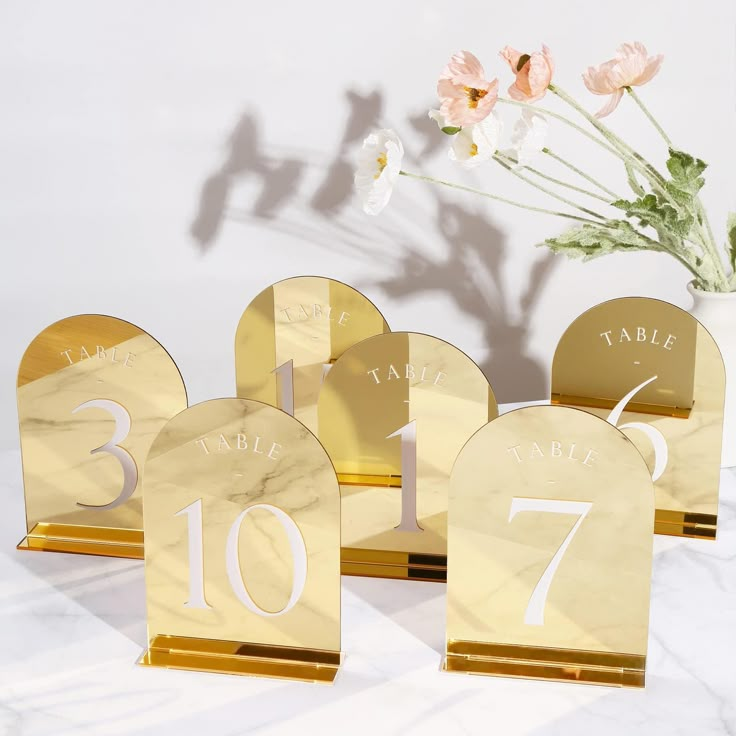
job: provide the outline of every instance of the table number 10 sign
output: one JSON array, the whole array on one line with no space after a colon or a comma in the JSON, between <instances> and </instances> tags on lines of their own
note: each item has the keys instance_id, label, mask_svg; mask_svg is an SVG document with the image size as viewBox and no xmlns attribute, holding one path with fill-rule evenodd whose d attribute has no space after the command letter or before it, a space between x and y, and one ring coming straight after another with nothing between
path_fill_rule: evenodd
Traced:
<instances>
[{"instance_id":1,"label":"table number 10 sign","mask_svg":"<svg viewBox=\"0 0 736 736\"><path fill-rule=\"evenodd\" d=\"M144 516L149 647L141 663L147 665L331 682L340 665L340 497L336 476L328 456L315 437L297 420L272 406L246 399L221 399L201 403L178 415L165 426L154 442L146 462L144 488Z\"/></svg>"}]
</instances>

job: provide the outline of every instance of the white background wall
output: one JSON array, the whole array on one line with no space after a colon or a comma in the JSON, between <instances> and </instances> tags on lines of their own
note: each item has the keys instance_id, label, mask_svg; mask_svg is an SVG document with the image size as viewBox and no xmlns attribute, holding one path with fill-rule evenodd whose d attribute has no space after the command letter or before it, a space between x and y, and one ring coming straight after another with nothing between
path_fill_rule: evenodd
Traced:
<instances>
[{"instance_id":1,"label":"white background wall","mask_svg":"<svg viewBox=\"0 0 736 736\"><path fill-rule=\"evenodd\" d=\"M15 373L25 345L48 323L77 312L101 312L123 317L147 329L169 349L181 368L193 402L234 392L232 337L241 312L255 294L273 281L297 274L323 274L354 284L379 304L393 328L429 332L457 344L484 366L501 400L543 397L548 389L548 367L558 336L576 315L600 301L620 295L651 295L688 307L686 270L662 255L621 255L585 265L550 256L533 244L563 229L563 222L402 180L389 209L377 220L363 215L352 197L350 160L367 130L379 123L396 127L413 157L429 146L420 169L516 197L532 197L503 171L488 167L471 176L452 168L423 117L434 101L436 77L452 51L473 49L505 89L512 81L495 53L507 43L529 50L546 41L558 61L556 81L597 110L602 100L586 94L579 75L586 66L610 58L619 42L638 39L667 56L662 72L642 93L678 145L711 162L704 197L720 238L736 196L734 173L735 4L730 0L673 1L635 0L494 3L436 0L348 2L81 1L4 0L0 6L0 311L0 448L16 446ZM549 144L625 192L618 164L592 145L580 145L556 124ZM625 99L610 124L661 163L664 147L631 102ZM511 128L515 113L503 110Z\"/></svg>"}]
</instances>

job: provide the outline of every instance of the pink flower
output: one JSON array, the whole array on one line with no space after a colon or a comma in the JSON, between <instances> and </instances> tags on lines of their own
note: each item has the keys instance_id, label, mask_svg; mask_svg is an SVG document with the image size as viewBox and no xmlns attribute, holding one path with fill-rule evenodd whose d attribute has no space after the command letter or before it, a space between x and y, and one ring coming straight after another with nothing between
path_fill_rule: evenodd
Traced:
<instances>
[{"instance_id":1,"label":"pink flower","mask_svg":"<svg viewBox=\"0 0 736 736\"><path fill-rule=\"evenodd\" d=\"M531 54L524 54L508 46L500 52L500 56L508 62L512 71L517 79L508 91L511 98L518 101L531 102L541 99L550 85L554 71L554 62L549 48L543 45L541 52L535 52Z\"/></svg>"},{"instance_id":2,"label":"pink flower","mask_svg":"<svg viewBox=\"0 0 736 736\"><path fill-rule=\"evenodd\" d=\"M603 63L597 67L589 67L583 75L583 81L590 92L599 95L610 95L609 101L596 113L596 117L600 118L608 115L616 109L623 94L624 88L631 86L640 86L650 81L658 72L663 60L663 55L648 57L646 47L639 42L622 44L618 49L616 57Z\"/></svg>"},{"instance_id":3,"label":"pink flower","mask_svg":"<svg viewBox=\"0 0 736 736\"><path fill-rule=\"evenodd\" d=\"M495 104L498 96L498 80L486 81L484 70L478 59L471 52L461 51L453 56L441 74L438 82L437 89L441 104L440 111L449 124L462 127L480 122L489 115Z\"/></svg>"}]
</instances>

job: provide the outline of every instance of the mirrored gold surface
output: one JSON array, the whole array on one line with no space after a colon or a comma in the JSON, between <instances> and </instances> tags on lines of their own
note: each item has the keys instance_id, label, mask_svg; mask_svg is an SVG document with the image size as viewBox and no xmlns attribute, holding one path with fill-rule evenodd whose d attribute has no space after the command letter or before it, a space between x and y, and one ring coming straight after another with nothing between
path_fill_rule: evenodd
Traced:
<instances>
[{"instance_id":1,"label":"mirrored gold surface","mask_svg":"<svg viewBox=\"0 0 736 736\"><path fill-rule=\"evenodd\" d=\"M479 367L464 353L440 339L418 333L390 333L368 339L345 352L327 376L319 400L320 438L334 463L341 484L342 502L343 574L435 580L446 579L446 520L449 473L462 444L480 427L498 414L493 391Z\"/></svg>"},{"instance_id":2,"label":"mirrored gold surface","mask_svg":"<svg viewBox=\"0 0 736 736\"><path fill-rule=\"evenodd\" d=\"M169 418L187 407L186 391L178 369L166 350L145 331L123 320L101 315L80 315L61 320L42 331L28 347L21 362L18 377L18 405L28 534L18 549L61 551L139 558L143 558L142 504L139 480L143 461L156 434Z\"/></svg>"},{"instance_id":3,"label":"mirrored gold surface","mask_svg":"<svg viewBox=\"0 0 736 736\"><path fill-rule=\"evenodd\" d=\"M647 642L654 514L653 489L647 466L633 444L611 425L583 411L557 406L533 406L506 414L479 430L463 448L452 471L449 506L447 642L445 670L453 671L643 687Z\"/></svg>"},{"instance_id":4,"label":"mirrored gold surface","mask_svg":"<svg viewBox=\"0 0 736 736\"><path fill-rule=\"evenodd\" d=\"M346 349L366 338L389 331L388 325L376 307L362 294L346 284L322 277L305 276L287 279L268 287L253 300L243 314L236 333L235 348L237 396L259 400L287 411L301 421L313 432L317 433L317 400L324 376L332 365Z\"/></svg>"},{"instance_id":5,"label":"mirrored gold surface","mask_svg":"<svg viewBox=\"0 0 736 736\"><path fill-rule=\"evenodd\" d=\"M567 329L556 350L552 371L552 402L580 406L620 427L635 444L646 459L655 480L656 533L714 539L716 534L725 383L725 371L718 347L708 332L694 317L675 306L653 299L636 297L613 300L593 308L580 317Z\"/></svg>"},{"instance_id":6,"label":"mirrored gold surface","mask_svg":"<svg viewBox=\"0 0 736 736\"><path fill-rule=\"evenodd\" d=\"M340 496L333 467L321 444L301 423L271 406L245 399L221 399L201 403L178 415L164 427L152 447L145 465L144 510L149 648L143 664L331 682L340 663Z\"/></svg>"}]
</instances>

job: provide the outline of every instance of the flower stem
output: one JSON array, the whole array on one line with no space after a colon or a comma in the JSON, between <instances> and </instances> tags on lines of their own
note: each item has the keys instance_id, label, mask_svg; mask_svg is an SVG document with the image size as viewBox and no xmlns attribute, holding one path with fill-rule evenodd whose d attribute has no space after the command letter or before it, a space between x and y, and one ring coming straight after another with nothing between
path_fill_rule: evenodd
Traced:
<instances>
[{"instance_id":1,"label":"flower stem","mask_svg":"<svg viewBox=\"0 0 736 736\"><path fill-rule=\"evenodd\" d=\"M555 94L583 117L617 150L621 158L632 161L634 166L640 170L654 186L661 188L664 184L665 180L661 173L637 152L598 119L587 111L571 96L559 87L551 84L548 89Z\"/></svg>"},{"instance_id":2,"label":"flower stem","mask_svg":"<svg viewBox=\"0 0 736 736\"><path fill-rule=\"evenodd\" d=\"M547 174L537 169L524 164L521 168L536 176L559 186L585 195L594 198L607 204L611 204L611 199L581 187L579 187L563 180L558 179ZM516 161L508 157L503 157L511 166L518 165Z\"/></svg>"},{"instance_id":3,"label":"flower stem","mask_svg":"<svg viewBox=\"0 0 736 736\"><path fill-rule=\"evenodd\" d=\"M720 281L718 287L720 291L730 291L730 285L710 223L709 219L700 199L696 196L695 201L695 205L705 225L706 231L703 238L703 244L710 253L716 269L717 275Z\"/></svg>"},{"instance_id":4,"label":"flower stem","mask_svg":"<svg viewBox=\"0 0 736 736\"><path fill-rule=\"evenodd\" d=\"M606 217L594 211L580 205L539 184L525 176L513 167L514 162L497 153L493 158L499 164L513 175L528 184L538 189L548 195L586 214L601 220L606 220Z\"/></svg>"},{"instance_id":5,"label":"flower stem","mask_svg":"<svg viewBox=\"0 0 736 736\"><path fill-rule=\"evenodd\" d=\"M670 139L667 135L664 130L645 105L641 99L636 93L631 86L626 86L625 89L659 133L664 140L668 147L672 147L672 143Z\"/></svg>"},{"instance_id":6,"label":"flower stem","mask_svg":"<svg viewBox=\"0 0 736 736\"><path fill-rule=\"evenodd\" d=\"M589 175L562 157L552 151L548 148L543 148L542 152L557 161L607 194L611 196L614 200L621 199L616 193L609 189L599 182L593 177Z\"/></svg>"},{"instance_id":7,"label":"flower stem","mask_svg":"<svg viewBox=\"0 0 736 736\"><path fill-rule=\"evenodd\" d=\"M498 97L497 101L503 103L523 108L532 110L540 114L548 116L559 120L588 138L615 155L620 157L619 152L600 138L594 135L584 128L568 118L551 110L527 103L507 98Z\"/></svg>"},{"instance_id":8,"label":"flower stem","mask_svg":"<svg viewBox=\"0 0 736 736\"><path fill-rule=\"evenodd\" d=\"M586 223L599 224L597 221L567 213L529 205L486 192L465 186L432 177L416 174L402 170L400 175L421 181L436 184L471 193L481 196L516 207L531 211L560 217Z\"/></svg>"}]
</instances>

